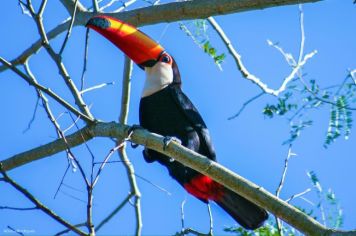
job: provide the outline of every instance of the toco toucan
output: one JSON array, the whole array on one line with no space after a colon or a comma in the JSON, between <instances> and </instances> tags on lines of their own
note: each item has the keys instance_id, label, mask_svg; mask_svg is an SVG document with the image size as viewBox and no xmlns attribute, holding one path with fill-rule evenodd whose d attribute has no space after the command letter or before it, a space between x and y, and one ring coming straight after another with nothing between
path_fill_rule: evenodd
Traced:
<instances>
[{"instance_id":1,"label":"toco toucan","mask_svg":"<svg viewBox=\"0 0 356 236\"><path fill-rule=\"evenodd\" d=\"M152 132L166 136L179 138L184 146L207 157L216 162L216 157L213 145L210 138L209 132L200 114L190 100L183 92L181 88L181 77L175 60L165 51L163 47L133 26L108 16L100 15L90 19L86 25L107 38L120 49L140 67L145 70L146 76L139 109L140 126ZM206 203L210 200L214 201L236 220L239 224L248 229L255 229L261 226L268 216L265 210L204 175L190 168L185 166L169 157L150 149L145 149L143 153L144 159L149 163L157 161L168 169L170 175L189 193Z\"/></svg>"}]
</instances>

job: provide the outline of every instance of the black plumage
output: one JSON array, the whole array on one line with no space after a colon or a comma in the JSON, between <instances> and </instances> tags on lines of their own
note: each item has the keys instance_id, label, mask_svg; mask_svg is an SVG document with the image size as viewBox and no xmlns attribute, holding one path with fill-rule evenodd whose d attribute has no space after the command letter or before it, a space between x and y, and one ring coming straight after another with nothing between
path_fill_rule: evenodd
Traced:
<instances>
[{"instance_id":1,"label":"black plumage","mask_svg":"<svg viewBox=\"0 0 356 236\"><path fill-rule=\"evenodd\" d=\"M181 89L181 81L179 71L177 66L174 61L172 66L174 74L174 78L172 83L163 89L151 95L141 98L140 105L140 125L152 132L167 136L175 137L182 141L182 145L203 155L216 162L216 157L213 145L207 127L198 111ZM221 185L211 180L212 181L205 182L211 178L205 178L198 172L164 155L153 150L148 149L143 151L145 160L150 163L156 161L165 166L168 170L170 175L189 192L204 202L210 200L214 200L238 222L247 229L254 229L260 226L268 216L267 212L263 209Z\"/></svg>"}]
</instances>

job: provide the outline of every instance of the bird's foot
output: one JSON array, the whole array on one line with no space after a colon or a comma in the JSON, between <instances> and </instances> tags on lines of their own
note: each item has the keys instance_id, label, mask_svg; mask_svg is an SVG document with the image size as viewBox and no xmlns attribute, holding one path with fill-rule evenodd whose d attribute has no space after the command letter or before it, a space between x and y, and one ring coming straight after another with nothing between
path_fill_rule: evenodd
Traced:
<instances>
[{"instance_id":1,"label":"bird's foot","mask_svg":"<svg viewBox=\"0 0 356 236\"><path fill-rule=\"evenodd\" d=\"M181 140L176 137L166 136L165 136L163 140L163 151L166 151L167 148L170 143L174 141L180 144L182 143Z\"/></svg>"},{"instance_id":2,"label":"bird's foot","mask_svg":"<svg viewBox=\"0 0 356 236\"><path fill-rule=\"evenodd\" d=\"M143 127L139 125L134 125L136 124L132 125L128 130L127 133L127 137L129 140L131 136L135 130L139 129L143 129ZM131 147L134 148L136 148L140 145L132 142L131 143Z\"/></svg>"}]
</instances>

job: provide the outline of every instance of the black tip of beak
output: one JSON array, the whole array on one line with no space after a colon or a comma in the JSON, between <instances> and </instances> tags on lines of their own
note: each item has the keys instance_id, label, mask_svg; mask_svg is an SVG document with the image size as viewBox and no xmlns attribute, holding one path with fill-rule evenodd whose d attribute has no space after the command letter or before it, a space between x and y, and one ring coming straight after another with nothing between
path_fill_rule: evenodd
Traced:
<instances>
[{"instance_id":1,"label":"black tip of beak","mask_svg":"<svg viewBox=\"0 0 356 236\"><path fill-rule=\"evenodd\" d=\"M110 21L104 18L98 17L94 17L92 18L87 22L86 27L90 26L94 26L102 29L105 29L111 26Z\"/></svg>"}]
</instances>

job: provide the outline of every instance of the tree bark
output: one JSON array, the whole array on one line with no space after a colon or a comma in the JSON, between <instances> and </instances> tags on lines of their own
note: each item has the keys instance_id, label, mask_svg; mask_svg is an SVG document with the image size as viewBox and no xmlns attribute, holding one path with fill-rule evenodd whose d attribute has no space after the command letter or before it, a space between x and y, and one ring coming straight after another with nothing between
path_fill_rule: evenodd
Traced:
<instances>
[{"instance_id":1,"label":"tree bark","mask_svg":"<svg viewBox=\"0 0 356 236\"><path fill-rule=\"evenodd\" d=\"M261 187L247 180L223 166L175 142L171 142L164 150L164 137L157 134L151 133L143 129L136 129L131 136L131 141L167 155L184 164L208 176L227 187L267 210L273 214L307 235L333 236L346 235L351 236L356 235L356 231L344 231L329 229L291 205L280 199L275 196ZM87 126L80 130L66 137L67 143L62 139L60 139L9 158L1 162L4 171L10 170L35 160L38 160L57 153L64 150L68 147L72 147L77 146L95 137L107 137L116 138L121 140L125 138L130 127L113 122L107 123L99 122L93 125Z\"/></svg>"}]
</instances>

